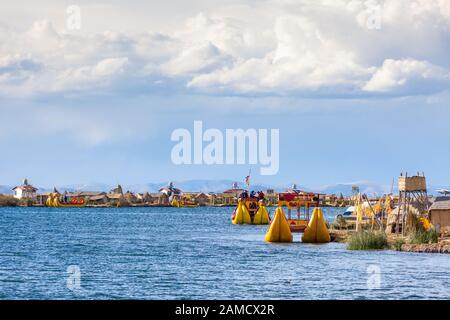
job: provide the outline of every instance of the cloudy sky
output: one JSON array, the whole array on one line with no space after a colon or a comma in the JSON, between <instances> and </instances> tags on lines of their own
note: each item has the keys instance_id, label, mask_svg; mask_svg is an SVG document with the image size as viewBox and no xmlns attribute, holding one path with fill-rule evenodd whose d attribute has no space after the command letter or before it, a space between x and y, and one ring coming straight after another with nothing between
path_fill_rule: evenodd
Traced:
<instances>
[{"instance_id":1,"label":"cloudy sky","mask_svg":"<svg viewBox=\"0 0 450 320\"><path fill-rule=\"evenodd\" d=\"M366 181L387 185L402 171L425 172L435 185L450 185L450 0L349 1L345 0L218 1L214 0L116 1L1 0L0 31L0 185L15 184L26 176L38 185L47 186L74 183L138 183L194 179L244 179L249 166L175 166L170 159L172 131L177 128L192 129L194 120L202 120L205 128L280 128L280 170L276 176L259 176L255 169L254 182L277 184L296 182L303 185L318 186L343 182Z\"/></svg>"}]
</instances>

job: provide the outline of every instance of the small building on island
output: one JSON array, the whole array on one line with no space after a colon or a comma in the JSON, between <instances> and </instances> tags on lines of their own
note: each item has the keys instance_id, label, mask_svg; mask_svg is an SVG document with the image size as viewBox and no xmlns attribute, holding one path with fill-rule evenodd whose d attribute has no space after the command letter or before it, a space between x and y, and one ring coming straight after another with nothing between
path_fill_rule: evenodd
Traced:
<instances>
[{"instance_id":1,"label":"small building on island","mask_svg":"<svg viewBox=\"0 0 450 320\"><path fill-rule=\"evenodd\" d=\"M440 196L442 197L437 197L429 209L429 214L431 223L436 227L440 226L441 231L444 227L446 229L450 228L450 197L446 196Z\"/></svg>"},{"instance_id":2,"label":"small building on island","mask_svg":"<svg viewBox=\"0 0 450 320\"><path fill-rule=\"evenodd\" d=\"M108 198L106 194L107 193L101 193L99 194L88 197L88 203L91 205L95 205L99 206L106 205L108 202Z\"/></svg>"},{"instance_id":3,"label":"small building on island","mask_svg":"<svg viewBox=\"0 0 450 320\"><path fill-rule=\"evenodd\" d=\"M268 205L274 205L278 203L278 193L273 189L270 188L266 190L265 194L265 198L267 202Z\"/></svg>"},{"instance_id":4,"label":"small building on island","mask_svg":"<svg viewBox=\"0 0 450 320\"><path fill-rule=\"evenodd\" d=\"M169 196L165 193L163 193L159 192L161 193L149 193L150 198L151 197L153 206L154 205L167 206L169 205Z\"/></svg>"},{"instance_id":5,"label":"small building on island","mask_svg":"<svg viewBox=\"0 0 450 320\"><path fill-rule=\"evenodd\" d=\"M223 193L224 194L230 195L230 196L238 198L244 191L247 191L244 189L239 187L238 183L236 182L234 182L230 189L225 190Z\"/></svg>"},{"instance_id":6,"label":"small building on island","mask_svg":"<svg viewBox=\"0 0 450 320\"><path fill-rule=\"evenodd\" d=\"M201 206L207 206L212 204L214 199L213 200L213 196L211 194L207 194L203 192L183 192L183 196L191 199L191 201L193 201Z\"/></svg>"},{"instance_id":7,"label":"small building on island","mask_svg":"<svg viewBox=\"0 0 450 320\"><path fill-rule=\"evenodd\" d=\"M137 200L139 203L148 204L153 204L154 198L150 195L151 194L147 192L145 193L136 193L135 196Z\"/></svg>"},{"instance_id":8,"label":"small building on island","mask_svg":"<svg viewBox=\"0 0 450 320\"><path fill-rule=\"evenodd\" d=\"M169 197L176 196L181 196L183 195L183 191L181 189L177 188L175 188L173 182L168 182L170 183L166 186L159 189L159 192L165 194Z\"/></svg>"},{"instance_id":9,"label":"small building on island","mask_svg":"<svg viewBox=\"0 0 450 320\"><path fill-rule=\"evenodd\" d=\"M21 186L17 186L12 189L14 193L14 198L19 199L35 199L37 194L36 193L38 189L28 183L28 179L24 179L23 183Z\"/></svg>"}]
</instances>

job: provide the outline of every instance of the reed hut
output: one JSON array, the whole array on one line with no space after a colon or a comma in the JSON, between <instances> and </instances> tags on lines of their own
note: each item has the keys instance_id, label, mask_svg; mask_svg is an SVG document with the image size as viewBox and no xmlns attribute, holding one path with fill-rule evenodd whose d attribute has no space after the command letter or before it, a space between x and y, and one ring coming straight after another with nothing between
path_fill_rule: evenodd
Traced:
<instances>
[{"instance_id":1,"label":"reed hut","mask_svg":"<svg viewBox=\"0 0 450 320\"><path fill-rule=\"evenodd\" d=\"M441 197L437 197L431 206L429 210L429 214L431 223L438 229L450 229L450 197L443 196Z\"/></svg>"},{"instance_id":2,"label":"reed hut","mask_svg":"<svg viewBox=\"0 0 450 320\"><path fill-rule=\"evenodd\" d=\"M107 195L108 203L111 205L115 206L119 204L124 198L123 194L115 193L108 193Z\"/></svg>"},{"instance_id":3,"label":"reed hut","mask_svg":"<svg viewBox=\"0 0 450 320\"><path fill-rule=\"evenodd\" d=\"M155 205L160 205L164 206L169 205L169 197L167 194L163 193L149 193L150 196L152 200L151 203Z\"/></svg>"},{"instance_id":4,"label":"reed hut","mask_svg":"<svg viewBox=\"0 0 450 320\"><path fill-rule=\"evenodd\" d=\"M147 192L145 193L136 193L135 195L139 202L141 202L145 204L152 204L153 202L153 197Z\"/></svg>"},{"instance_id":5,"label":"reed hut","mask_svg":"<svg viewBox=\"0 0 450 320\"><path fill-rule=\"evenodd\" d=\"M88 198L88 203L92 205L103 205L107 204L108 200L106 194L99 194L101 195L97 195L89 197Z\"/></svg>"}]
</instances>

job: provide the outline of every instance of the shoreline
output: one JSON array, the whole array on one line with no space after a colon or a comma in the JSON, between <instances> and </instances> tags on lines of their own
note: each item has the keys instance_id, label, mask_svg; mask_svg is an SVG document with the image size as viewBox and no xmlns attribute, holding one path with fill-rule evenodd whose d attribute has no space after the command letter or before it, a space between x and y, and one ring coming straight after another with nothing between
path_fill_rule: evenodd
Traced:
<instances>
[{"instance_id":1,"label":"shoreline","mask_svg":"<svg viewBox=\"0 0 450 320\"><path fill-rule=\"evenodd\" d=\"M120 206L110 205L88 205L78 208L129 208L150 207L170 207L180 209L184 207L179 208L173 206L169 204L133 204L131 205L124 205ZM24 208L28 207L47 208L55 208L53 207L49 207L45 205L34 204L32 205L10 205L0 206L0 208L5 208L7 207L12 208ZM231 205L200 205L196 207L188 207L191 208L198 208L211 207L218 208L222 207L235 208L236 206L235 204ZM277 207L277 205L267 205L267 207ZM72 209L69 206L64 209ZM60 208L65 208L63 207L57 207ZM78 207L71 207L76 208Z\"/></svg>"},{"instance_id":2,"label":"shoreline","mask_svg":"<svg viewBox=\"0 0 450 320\"><path fill-rule=\"evenodd\" d=\"M396 241L402 240L406 242L408 238L400 235L392 234L388 234L387 237L388 244L387 248L381 250L386 250L402 252L417 253L429 253L450 254L450 238L446 235L437 243L419 244L403 243L400 248L400 250L395 249L394 245ZM331 242L342 243L347 244L349 239L352 234L357 232L354 230L335 230L333 229L329 231L331 239Z\"/></svg>"}]
</instances>

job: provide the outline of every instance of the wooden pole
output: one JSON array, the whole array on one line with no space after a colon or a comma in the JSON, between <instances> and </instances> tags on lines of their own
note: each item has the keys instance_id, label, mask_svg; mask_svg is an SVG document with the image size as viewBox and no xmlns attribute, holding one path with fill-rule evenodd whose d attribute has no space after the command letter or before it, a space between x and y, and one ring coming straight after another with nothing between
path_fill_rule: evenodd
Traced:
<instances>
[{"instance_id":1,"label":"wooden pole","mask_svg":"<svg viewBox=\"0 0 450 320\"><path fill-rule=\"evenodd\" d=\"M379 224L378 220L374 219L376 218L375 216L375 212L371 204L370 203L369 199L368 199L367 195L364 195L365 199L366 200L368 204L370 209L371 209L373 215L373 219L372 221L374 221L374 220L378 222L377 223L380 227L380 222ZM373 229L373 222L372 224L372 231ZM381 229L382 227L382 223L380 228Z\"/></svg>"},{"instance_id":2,"label":"wooden pole","mask_svg":"<svg viewBox=\"0 0 450 320\"><path fill-rule=\"evenodd\" d=\"M359 212L360 206L359 204L360 200L360 195L358 194L357 198L355 198L356 217L356 232L359 232L360 230Z\"/></svg>"}]
</instances>

